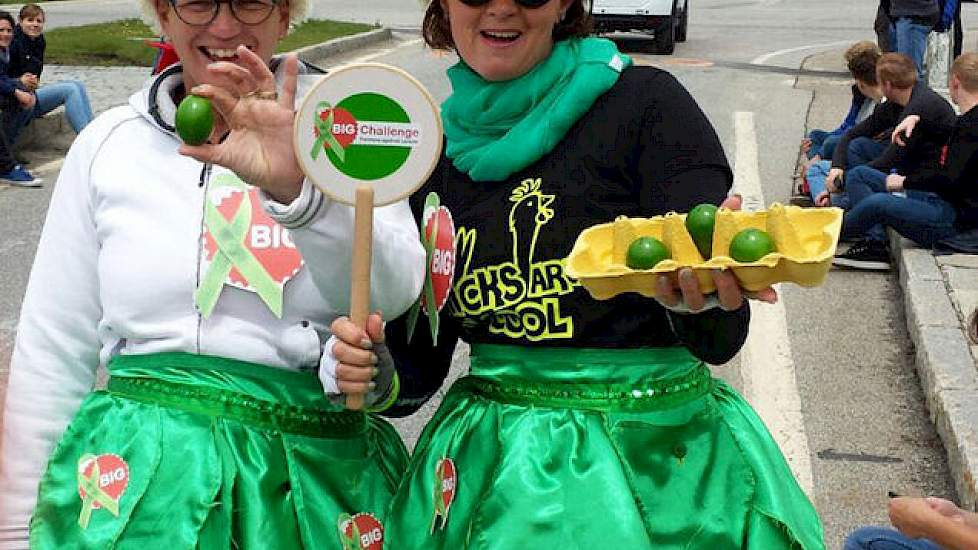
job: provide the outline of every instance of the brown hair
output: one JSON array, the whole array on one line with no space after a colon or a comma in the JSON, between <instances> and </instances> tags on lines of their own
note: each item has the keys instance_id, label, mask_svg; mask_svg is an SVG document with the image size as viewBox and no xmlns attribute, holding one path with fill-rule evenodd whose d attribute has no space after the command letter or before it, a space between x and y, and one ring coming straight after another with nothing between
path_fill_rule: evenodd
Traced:
<instances>
[{"instance_id":1,"label":"brown hair","mask_svg":"<svg viewBox=\"0 0 978 550\"><path fill-rule=\"evenodd\" d=\"M877 74L876 70L878 61L882 55L880 48L873 42L865 40L852 44L845 52L844 57L849 71L855 79L870 85L874 86L878 84Z\"/></svg>"},{"instance_id":2,"label":"brown hair","mask_svg":"<svg viewBox=\"0 0 978 550\"><path fill-rule=\"evenodd\" d=\"M877 77L882 82L888 82L896 88L901 89L913 88L917 81L917 71L913 61L908 56L897 53L888 53L882 55L877 64Z\"/></svg>"},{"instance_id":3,"label":"brown hair","mask_svg":"<svg viewBox=\"0 0 978 550\"><path fill-rule=\"evenodd\" d=\"M422 35L427 45L433 49L444 50L455 50L455 44L451 34L449 21L440 0L430 0L423 20ZM554 42L574 37L586 37L592 32L593 24L589 12L585 7L583 0L573 0L564 17L553 29Z\"/></svg>"},{"instance_id":4,"label":"brown hair","mask_svg":"<svg viewBox=\"0 0 978 550\"><path fill-rule=\"evenodd\" d=\"M968 52L959 56L953 63L951 69L951 73L957 77L966 91L973 93L978 93L978 53L972 52Z\"/></svg>"},{"instance_id":5,"label":"brown hair","mask_svg":"<svg viewBox=\"0 0 978 550\"><path fill-rule=\"evenodd\" d=\"M19 20L23 20L27 18L38 17L44 20L45 16L44 10L38 5L30 3L24 5L20 10L18 16Z\"/></svg>"}]
</instances>

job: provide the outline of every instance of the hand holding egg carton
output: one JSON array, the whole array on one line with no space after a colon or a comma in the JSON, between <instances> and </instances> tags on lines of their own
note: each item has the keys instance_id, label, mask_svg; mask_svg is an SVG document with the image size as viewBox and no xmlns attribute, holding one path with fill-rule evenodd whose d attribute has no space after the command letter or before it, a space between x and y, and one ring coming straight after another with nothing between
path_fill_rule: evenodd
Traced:
<instances>
[{"instance_id":1,"label":"hand holding egg carton","mask_svg":"<svg viewBox=\"0 0 978 550\"><path fill-rule=\"evenodd\" d=\"M817 286L823 282L831 266L841 228L842 212L839 208L802 208L774 203L766 211L746 212L700 205L687 214L671 213L650 218L634 218L620 217L613 222L594 226L582 231L566 263L567 274L579 279L595 299L607 299L625 292L634 292L654 298L656 276L686 267L692 267L705 294L716 290L709 270L731 269L743 288L749 291L757 291L779 282L790 282L809 287ZM659 241L663 246L656 245L651 239ZM664 248L668 257L662 258Z\"/></svg>"}]
</instances>

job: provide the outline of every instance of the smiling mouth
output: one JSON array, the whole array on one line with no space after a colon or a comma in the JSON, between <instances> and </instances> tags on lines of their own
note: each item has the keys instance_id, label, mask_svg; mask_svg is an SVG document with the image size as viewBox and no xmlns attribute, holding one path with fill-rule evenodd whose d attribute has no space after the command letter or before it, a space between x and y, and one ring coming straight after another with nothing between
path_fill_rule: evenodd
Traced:
<instances>
[{"instance_id":1,"label":"smiling mouth","mask_svg":"<svg viewBox=\"0 0 978 550\"><path fill-rule=\"evenodd\" d=\"M228 62L234 62L238 60L237 48L216 48L200 47L199 51L213 62L223 61ZM248 49L253 51L252 47L248 47Z\"/></svg>"},{"instance_id":2,"label":"smiling mouth","mask_svg":"<svg viewBox=\"0 0 978 550\"><path fill-rule=\"evenodd\" d=\"M481 31L480 33L482 37L493 43L504 44L512 43L519 39L522 35L522 33L518 31Z\"/></svg>"}]
</instances>

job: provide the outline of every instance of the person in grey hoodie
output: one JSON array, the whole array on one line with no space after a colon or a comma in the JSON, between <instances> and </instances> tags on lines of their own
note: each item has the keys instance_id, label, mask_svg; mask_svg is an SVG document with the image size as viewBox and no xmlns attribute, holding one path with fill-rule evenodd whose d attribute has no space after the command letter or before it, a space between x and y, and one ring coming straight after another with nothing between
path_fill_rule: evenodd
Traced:
<instances>
[{"instance_id":1,"label":"person in grey hoodie","mask_svg":"<svg viewBox=\"0 0 978 550\"><path fill-rule=\"evenodd\" d=\"M913 60L917 69L919 79L923 80L923 59L926 46L927 36L939 19L940 11L938 0L890 0L888 14L892 24L890 32L890 44L892 51L905 54Z\"/></svg>"}]
</instances>

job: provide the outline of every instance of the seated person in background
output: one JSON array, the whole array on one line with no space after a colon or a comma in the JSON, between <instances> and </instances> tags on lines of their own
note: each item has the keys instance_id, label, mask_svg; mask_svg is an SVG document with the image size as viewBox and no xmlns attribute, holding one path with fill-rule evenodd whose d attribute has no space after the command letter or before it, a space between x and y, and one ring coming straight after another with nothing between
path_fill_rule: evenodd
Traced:
<instances>
[{"instance_id":1,"label":"seated person in background","mask_svg":"<svg viewBox=\"0 0 978 550\"><path fill-rule=\"evenodd\" d=\"M43 34L45 15L43 9L35 4L25 4L19 12L19 25L15 27L13 41L10 48L10 62L7 73L10 77L18 79L23 87L37 96L33 109L21 114L22 118L12 125L8 136L11 142L15 142L21 129L34 118L39 118L61 105L65 106L66 117L76 133L80 132L92 119L92 111L85 87L82 83L76 80L61 81L40 87L39 83L43 66L46 43Z\"/></svg>"},{"instance_id":2,"label":"seated person in background","mask_svg":"<svg viewBox=\"0 0 978 550\"><path fill-rule=\"evenodd\" d=\"M855 81L852 87L852 99L848 113L840 125L831 132L818 129L811 130L807 138L802 141L802 149L808 159L831 159L835 146L843 134L870 115L883 96L876 79L876 64L882 53L874 43L869 41L860 41L849 47L844 54L847 66Z\"/></svg>"},{"instance_id":3,"label":"seated person in background","mask_svg":"<svg viewBox=\"0 0 978 550\"><path fill-rule=\"evenodd\" d=\"M919 498L900 497L891 499L889 506L889 516L892 524L896 529L877 527L863 527L850 534L845 540L843 550L969 550L978 548L978 515L961 509L948 500L933 497Z\"/></svg>"},{"instance_id":4,"label":"seated person in background","mask_svg":"<svg viewBox=\"0 0 978 550\"><path fill-rule=\"evenodd\" d=\"M978 53L967 53L956 59L951 68L950 95L963 114L951 125L945 125L943 121L914 114L907 117L893 132L893 145L909 147L914 141L941 144L942 139L946 145L944 155L936 164L919 163L911 170L888 174L865 165L852 169L846 179L846 187L852 206L843 219L842 234L844 238L863 237L845 253L834 258L835 265L866 269L889 269L889 256L885 226L891 227L900 234L927 248L961 231L978 227L978 107Z\"/></svg>"},{"instance_id":5,"label":"seated person in background","mask_svg":"<svg viewBox=\"0 0 978 550\"><path fill-rule=\"evenodd\" d=\"M14 21L12 15L8 12L0 10L0 122L0 183L29 187L35 187L40 186L41 180L35 177L15 162L12 148L13 142L8 136L5 131L9 121L18 118L23 111L34 107L35 99L34 95L18 87L18 81L6 75L6 69L9 62L9 47L13 37Z\"/></svg>"},{"instance_id":6,"label":"seated person in background","mask_svg":"<svg viewBox=\"0 0 978 550\"><path fill-rule=\"evenodd\" d=\"M861 41L854 44L847 49L844 56L848 69L855 80L852 89L853 97L849 112L840 126L830 133L823 130L812 130L809 134L809 138L802 141L802 147L809 159L803 166L802 173L807 184L805 201L807 206L824 191L826 177L831 167L831 160L836 146L844 133L870 116L878 106L883 96L876 74L876 65L882 54L879 48L871 41Z\"/></svg>"},{"instance_id":7,"label":"seated person in background","mask_svg":"<svg viewBox=\"0 0 978 550\"><path fill-rule=\"evenodd\" d=\"M832 158L832 167L825 180L826 190L816 197L816 205L829 206L830 194L839 192L842 187L842 178L846 170L863 165L887 173L895 167L905 173L916 171L919 167L936 165L939 160L944 139L928 140L913 138L904 149L888 141L880 143L876 138L881 135L889 135L897 124L908 116L914 114L943 125L950 126L955 118L954 110L945 99L917 79L917 73L912 61L902 54L890 53L883 55L877 63L877 76L885 101L866 119L844 134L837 145Z\"/></svg>"}]
</instances>

